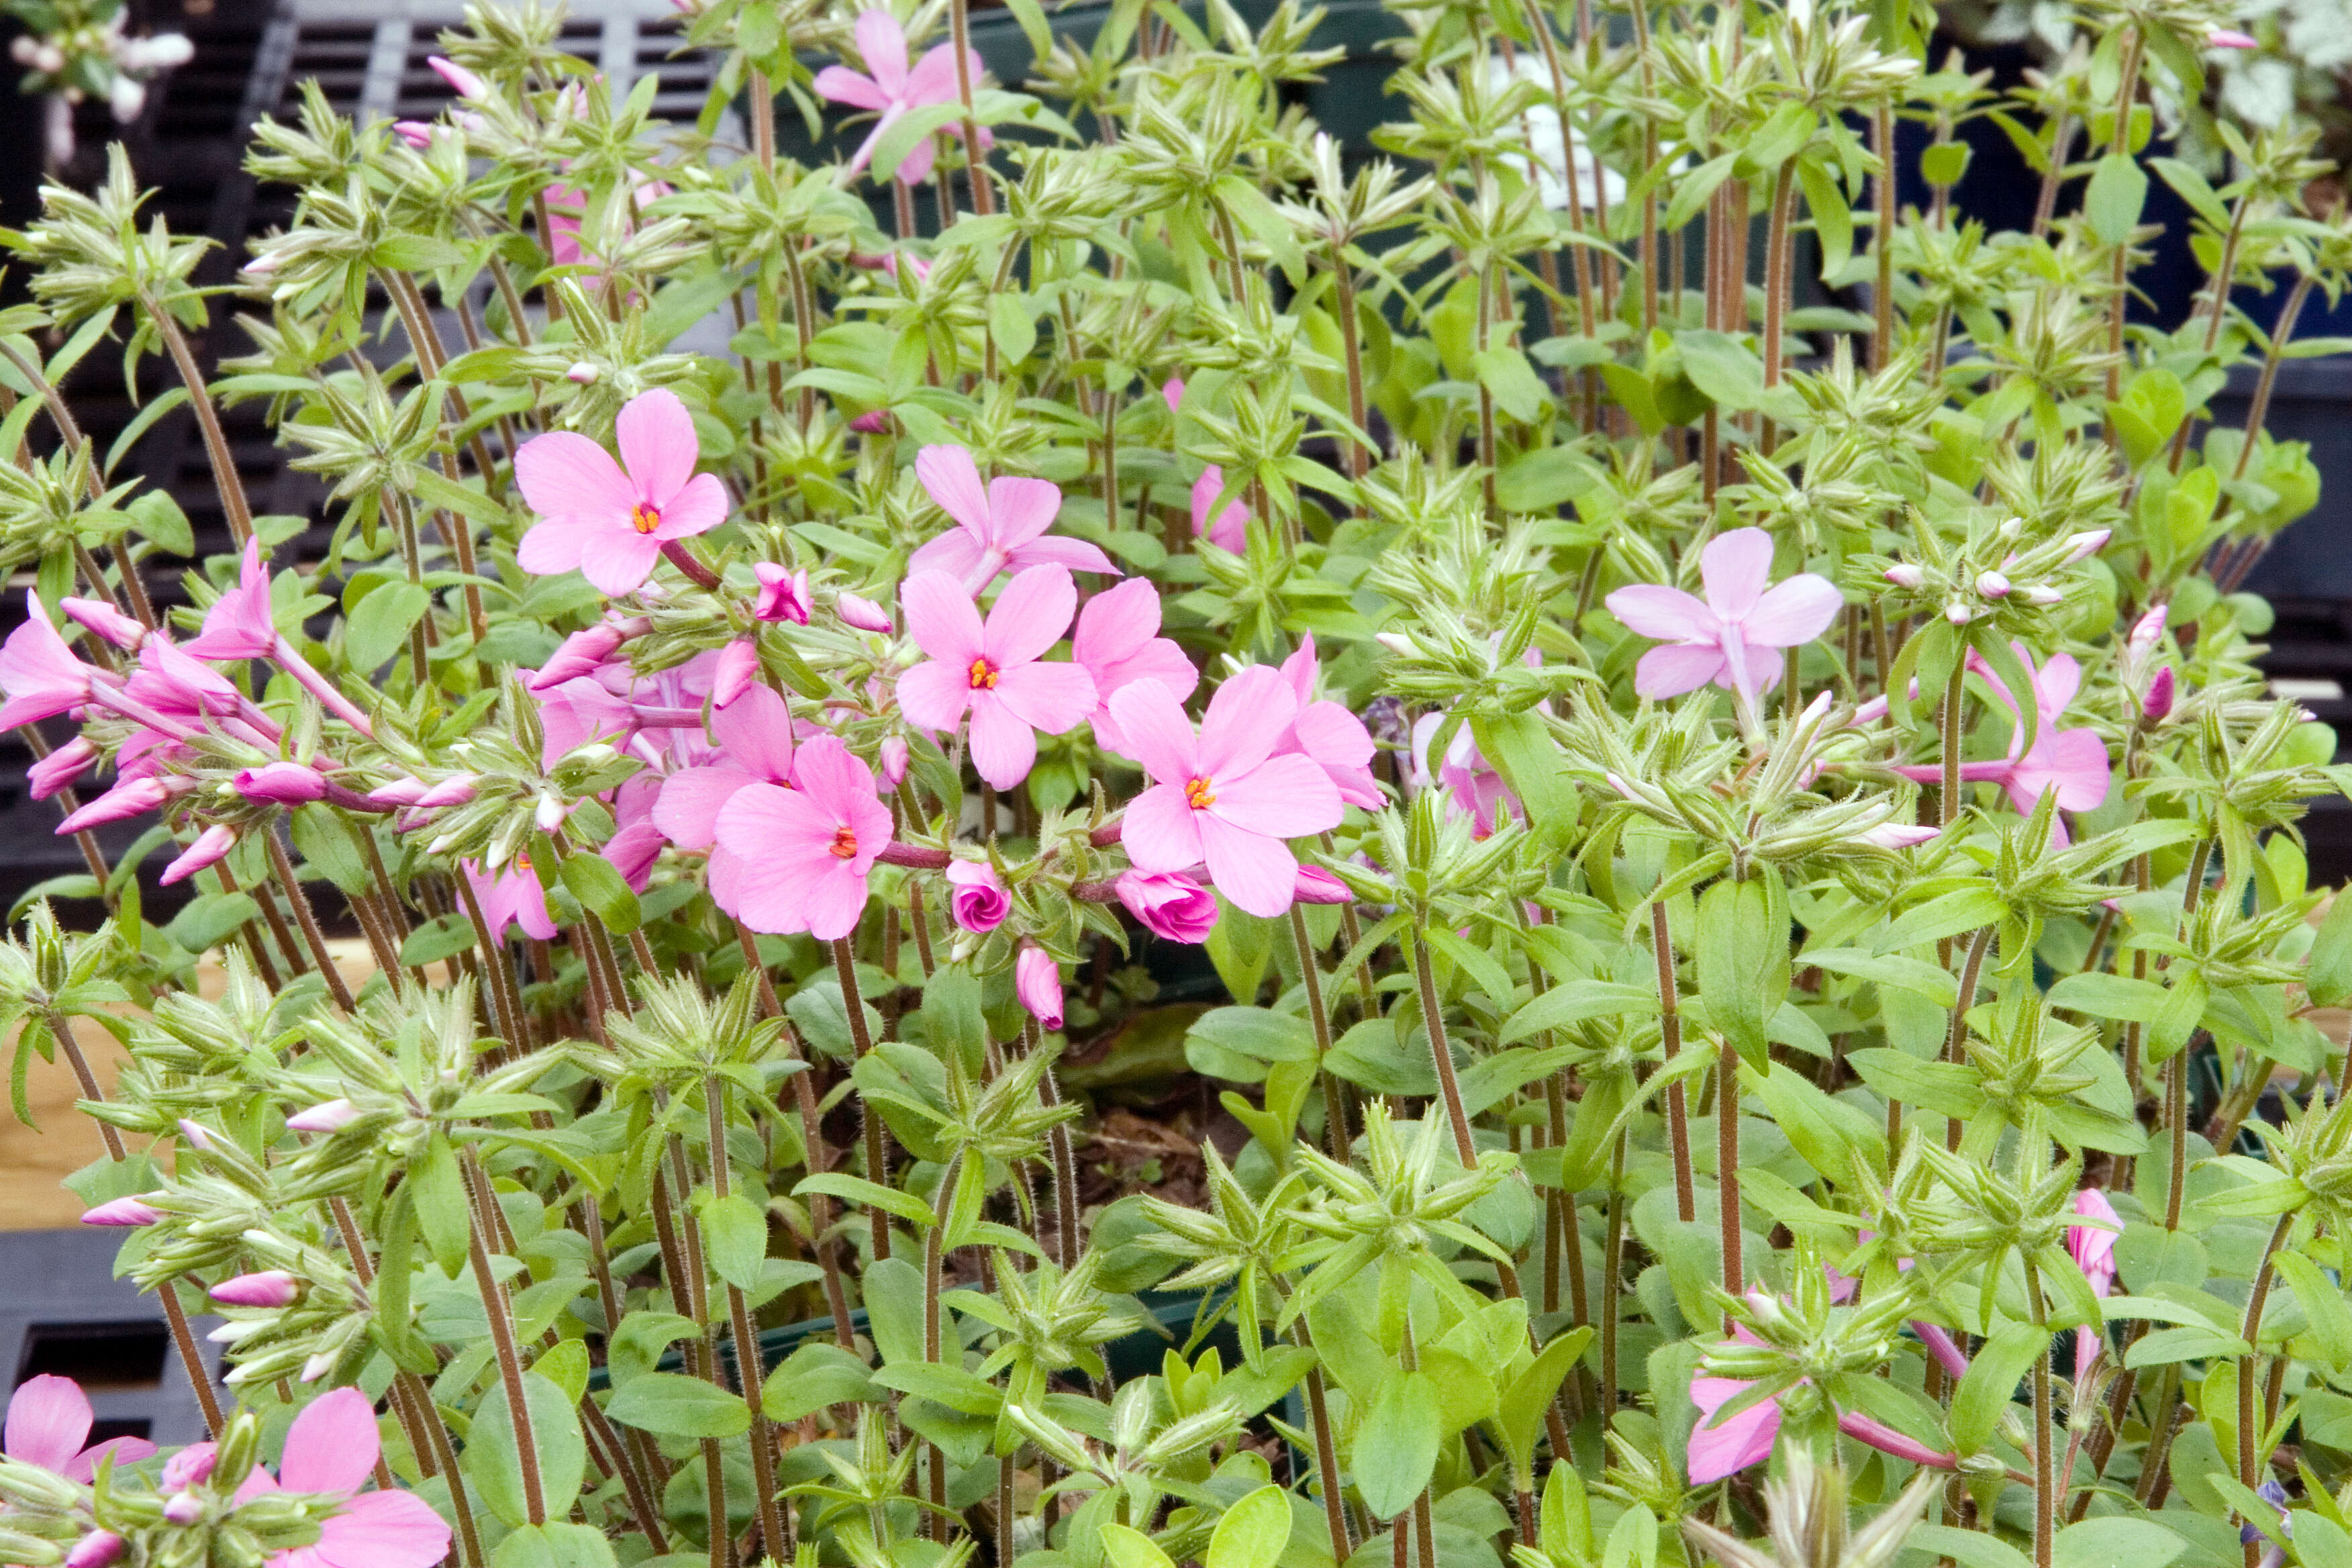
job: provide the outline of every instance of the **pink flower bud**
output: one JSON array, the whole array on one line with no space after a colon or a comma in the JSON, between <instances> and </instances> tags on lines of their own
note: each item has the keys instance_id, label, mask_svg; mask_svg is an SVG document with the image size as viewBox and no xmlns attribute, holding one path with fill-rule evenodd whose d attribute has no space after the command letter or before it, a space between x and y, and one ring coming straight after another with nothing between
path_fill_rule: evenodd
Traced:
<instances>
[{"instance_id":1,"label":"pink flower bud","mask_svg":"<svg viewBox=\"0 0 2352 1568\"><path fill-rule=\"evenodd\" d=\"M1186 383L1180 377L1171 377L1162 385L1161 394L1171 414L1178 410L1185 393Z\"/></svg>"},{"instance_id":2,"label":"pink flower bud","mask_svg":"<svg viewBox=\"0 0 2352 1568\"><path fill-rule=\"evenodd\" d=\"M583 361L574 363L566 370L566 379L573 384L583 386L593 385L601 377L601 370L595 364Z\"/></svg>"},{"instance_id":3,"label":"pink flower bud","mask_svg":"<svg viewBox=\"0 0 2352 1568\"><path fill-rule=\"evenodd\" d=\"M907 774L909 759L909 745L904 738L894 735L885 739L881 743L878 755L879 772L884 787L895 790Z\"/></svg>"},{"instance_id":4,"label":"pink flower bud","mask_svg":"<svg viewBox=\"0 0 2352 1568\"><path fill-rule=\"evenodd\" d=\"M163 1514L167 1522L183 1527L194 1525L202 1520L205 1510L203 1500L191 1490L183 1490L172 1496L163 1506Z\"/></svg>"},{"instance_id":5,"label":"pink flower bud","mask_svg":"<svg viewBox=\"0 0 2352 1568\"><path fill-rule=\"evenodd\" d=\"M320 1352L307 1358L299 1375L299 1381L305 1384L315 1383L331 1371L341 1358L337 1352Z\"/></svg>"},{"instance_id":6,"label":"pink flower bud","mask_svg":"<svg viewBox=\"0 0 2352 1568\"><path fill-rule=\"evenodd\" d=\"M1219 917L1215 897L1192 879L1177 873L1147 873L1130 869L1118 877L1113 888L1121 904L1147 929L1165 940L1195 944L1204 942Z\"/></svg>"},{"instance_id":7,"label":"pink flower bud","mask_svg":"<svg viewBox=\"0 0 2352 1568\"><path fill-rule=\"evenodd\" d=\"M87 828L127 819L157 809L180 790L188 786L183 781L176 788L161 777L151 775L120 783L63 820L57 830L59 835L70 835Z\"/></svg>"},{"instance_id":8,"label":"pink flower bud","mask_svg":"<svg viewBox=\"0 0 2352 1568\"><path fill-rule=\"evenodd\" d=\"M1294 894L1295 901L1307 904L1339 905L1351 902L1354 895L1342 881L1330 872L1320 868L1302 865L1297 870Z\"/></svg>"},{"instance_id":9,"label":"pink flower bud","mask_svg":"<svg viewBox=\"0 0 2352 1568\"><path fill-rule=\"evenodd\" d=\"M1956 626L1966 626L1974 616L1975 611L1966 604L1956 602L1947 606L1945 616L1948 623Z\"/></svg>"},{"instance_id":10,"label":"pink flower bud","mask_svg":"<svg viewBox=\"0 0 2352 1568\"><path fill-rule=\"evenodd\" d=\"M1910 848L1936 838L1939 830L1932 827L1889 822L1859 835L1859 841L1876 848L1892 851Z\"/></svg>"},{"instance_id":11,"label":"pink flower bud","mask_svg":"<svg viewBox=\"0 0 2352 1568\"><path fill-rule=\"evenodd\" d=\"M221 860L236 846L237 834L226 824L215 824L205 829L193 843L166 867L160 878L162 885L173 885Z\"/></svg>"},{"instance_id":12,"label":"pink flower bud","mask_svg":"<svg viewBox=\"0 0 2352 1568\"><path fill-rule=\"evenodd\" d=\"M31 765L27 774L31 796L38 801L50 798L72 784L97 762L100 754L100 748L87 737L79 735Z\"/></svg>"},{"instance_id":13,"label":"pink flower bud","mask_svg":"<svg viewBox=\"0 0 2352 1568\"><path fill-rule=\"evenodd\" d=\"M1409 636L1398 633L1378 633L1373 639L1389 651L1400 657L1411 658L1419 656L1420 649Z\"/></svg>"},{"instance_id":14,"label":"pink flower bud","mask_svg":"<svg viewBox=\"0 0 2352 1568\"><path fill-rule=\"evenodd\" d=\"M1015 990L1019 1000L1045 1030L1060 1029L1064 1020L1064 993L1059 967L1051 955L1034 944L1024 944L1015 961Z\"/></svg>"},{"instance_id":15,"label":"pink flower bud","mask_svg":"<svg viewBox=\"0 0 2352 1568\"><path fill-rule=\"evenodd\" d=\"M299 1284L289 1271L273 1269L246 1274L223 1281L209 1291L211 1299L227 1305L257 1308L279 1308L290 1304L299 1294Z\"/></svg>"},{"instance_id":16,"label":"pink flower bud","mask_svg":"<svg viewBox=\"0 0 2352 1568\"><path fill-rule=\"evenodd\" d=\"M161 1487L164 1491L179 1491L201 1485L210 1477L216 1466L217 1457L216 1446L211 1443L198 1443L180 1451L165 1461L162 1473Z\"/></svg>"},{"instance_id":17,"label":"pink flower bud","mask_svg":"<svg viewBox=\"0 0 2352 1568\"><path fill-rule=\"evenodd\" d=\"M2066 542L2068 552L2061 565L2071 565L2091 558L2103 550L2112 536L2112 531L2107 528L2080 531L2070 536Z\"/></svg>"},{"instance_id":18,"label":"pink flower bud","mask_svg":"<svg viewBox=\"0 0 2352 1568\"><path fill-rule=\"evenodd\" d=\"M1010 909L1010 897L992 866L984 861L959 859L949 864L945 875L951 887L949 908L956 923L964 930L982 934L993 931L1006 918ZM1024 949L1024 954L1034 949Z\"/></svg>"},{"instance_id":19,"label":"pink flower bud","mask_svg":"<svg viewBox=\"0 0 2352 1568\"><path fill-rule=\"evenodd\" d=\"M756 618L765 622L790 621L804 626L809 623L812 608L807 571L791 571L773 562L757 562L752 569L761 586L754 613Z\"/></svg>"},{"instance_id":20,"label":"pink flower bud","mask_svg":"<svg viewBox=\"0 0 2352 1568\"><path fill-rule=\"evenodd\" d=\"M592 674L605 663L625 639L625 628L617 622L602 621L569 637L526 683L530 691L541 692L570 679Z\"/></svg>"},{"instance_id":21,"label":"pink flower bud","mask_svg":"<svg viewBox=\"0 0 2352 1568\"><path fill-rule=\"evenodd\" d=\"M2175 704L2177 690L2177 674L2169 665L2158 669L2139 701L2143 720L2149 724L2161 723L2170 713Z\"/></svg>"},{"instance_id":22,"label":"pink flower bud","mask_svg":"<svg viewBox=\"0 0 2352 1568\"><path fill-rule=\"evenodd\" d=\"M244 274L257 278L265 278L273 274L283 265L284 257L275 251L257 256L244 265L241 269Z\"/></svg>"},{"instance_id":23,"label":"pink flower bud","mask_svg":"<svg viewBox=\"0 0 2352 1568\"><path fill-rule=\"evenodd\" d=\"M428 788L425 782L413 776L395 779L374 786L369 793L369 798L380 805L415 805Z\"/></svg>"},{"instance_id":24,"label":"pink flower bud","mask_svg":"<svg viewBox=\"0 0 2352 1568\"><path fill-rule=\"evenodd\" d=\"M1884 574L1885 580L1899 587L1906 589L1916 589L1924 584L1925 576L1923 569L1916 564L1903 563L1887 568Z\"/></svg>"},{"instance_id":25,"label":"pink flower bud","mask_svg":"<svg viewBox=\"0 0 2352 1568\"><path fill-rule=\"evenodd\" d=\"M59 600L58 607L73 619L116 647L134 652L147 635L146 628L106 602L79 597L66 597Z\"/></svg>"},{"instance_id":26,"label":"pink flower bud","mask_svg":"<svg viewBox=\"0 0 2352 1568\"><path fill-rule=\"evenodd\" d=\"M452 775L425 790L415 803L420 808L430 809L465 804L476 795L477 776L467 773Z\"/></svg>"},{"instance_id":27,"label":"pink flower bud","mask_svg":"<svg viewBox=\"0 0 2352 1568\"><path fill-rule=\"evenodd\" d=\"M2219 49L2249 50L2260 48L2259 40L2248 34L2235 29L2217 29L2210 32L2206 40L2208 47Z\"/></svg>"},{"instance_id":28,"label":"pink flower bud","mask_svg":"<svg viewBox=\"0 0 2352 1568\"><path fill-rule=\"evenodd\" d=\"M63 1568L108 1568L121 1559L125 1550L124 1539L110 1531L100 1529L91 1531L80 1539L64 1559Z\"/></svg>"},{"instance_id":29,"label":"pink flower bud","mask_svg":"<svg viewBox=\"0 0 2352 1568\"><path fill-rule=\"evenodd\" d=\"M849 421L848 428L859 434L873 435L887 433L890 425L890 416L887 410L876 409L855 416Z\"/></svg>"},{"instance_id":30,"label":"pink flower bud","mask_svg":"<svg viewBox=\"0 0 2352 1568\"><path fill-rule=\"evenodd\" d=\"M2046 584L2033 584L2019 591L2019 596L2028 603L2039 606L2050 606L2063 602L2064 595L2060 590Z\"/></svg>"},{"instance_id":31,"label":"pink flower bud","mask_svg":"<svg viewBox=\"0 0 2352 1568\"><path fill-rule=\"evenodd\" d=\"M338 1098L316 1105L289 1117L286 1123L289 1130L304 1132L331 1133L348 1125L362 1113L349 1099Z\"/></svg>"},{"instance_id":32,"label":"pink flower bud","mask_svg":"<svg viewBox=\"0 0 2352 1568\"><path fill-rule=\"evenodd\" d=\"M760 658L756 643L749 638L740 638L729 643L719 653L712 678L711 700L714 709L725 709L740 698L752 685L760 671Z\"/></svg>"},{"instance_id":33,"label":"pink flower bud","mask_svg":"<svg viewBox=\"0 0 2352 1568\"><path fill-rule=\"evenodd\" d=\"M244 769L236 775L234 785L239 795L249 801L285 805L294 805L321 799L327 792L327 780L314 769L299 762L278 761L257 769Z\"/></svg>"},{"instance_id":34,"label":"pink flower bud","mask_svg":"<svg viewBox=\"0 0 2352 1568\"><path fill-rule=\"evenodd\" d=\"M1864 725L1878 722L1885 718L1889 710L1889 701L1887 697L1883 693L1857 706L1850 722L1855 725Z\"/></svg>"},{"instance_id":35,"label":"pink flower bud","mask_svg":"<svg viewBox=\"0 0 2352 1568\"><path fill-rule=\"evenodd\" d=\"M877 605L857 595L843 592L835 596L835 613L844 623L856 629L875 633L889 633L892 629L892 618Z\"/></svg>"},{"instance_id":36,"label":"pink flower bud","mask_svg":"<svg viewBox=\"0 0 2352 1568\"><path fill-rule=\"evenodd\" d=\"M214 1138L208 1129L190 1119L183 1118L176 1122L178 1132L183 1140L199 1151L209 1152L216 1149Z\"/></svg>"},{"instance_id":37,"label":"pink flower bud","mask_svg":"<svg viewBox=\"0 0 2352 1568\"><path fill-rule=\"evenodd\" d=\"M542 833L553 834L561 829L569 813L562 798L543 795L537 802L534 808L534 822Z\"/></svg>"},{"instance_id":38,"label":"pink flower bud","mask_svg":"<svg viewBox=\"0 0 2352 1568\"><path fill-rule=\"evenodd\" d=\"M80 1216L80 1223L86 1226L114 1227L135 1227L156 1224L164 1217L163 1213L152 1206L143 1196L132 1195L110 1200L88 1210Z\"/></svg>"},{"instance_id":39,"label":"pink flower bud","mask_svg":"<svg viewBox=\"0 0 2352 1568\"><path fill-rule=\"evenodd\" d=\"M1979 574L1975 581L1975 587L1979 595L1990 600L1997 600L2005 597L2011 590L2010 580L2001 573L1990 569Z\"/></svg>"},{"instance_id":40,"label":"pink flower bud","mask_svg":"<svg viewBox=\"0 0 2352 1568\"><path fill-rule=\"evenodd\" d=\"M443 57L428 57L428 65L459 97L471 100L479 100L489 96L488 86L475 72Z\"/></svg>"},{"instance_id":41,"label":"pink flower bud","mask_svg":"<svg viewBox=\"0 0 2352 1568\"><path fill-rule=\"evenodd\" d=\"M2156 647L2161 640L2168 619L2168 605L2159 604L2143 614L2135 623L2126 639L2127 648L2134 657L2143 657Z\"/></svg>"},{"instance_id":42,"label":"pink flower bud","mask_svg":"<svg viewBox=\"0 0 2352 1568\"><path fill-rule=\"evenodd\" d=\"M432 142L435 127L429 122L414 120L399 120L393 122L392 128L404 142L417 151L428 151Z\"/></svg>"}]
</instances>

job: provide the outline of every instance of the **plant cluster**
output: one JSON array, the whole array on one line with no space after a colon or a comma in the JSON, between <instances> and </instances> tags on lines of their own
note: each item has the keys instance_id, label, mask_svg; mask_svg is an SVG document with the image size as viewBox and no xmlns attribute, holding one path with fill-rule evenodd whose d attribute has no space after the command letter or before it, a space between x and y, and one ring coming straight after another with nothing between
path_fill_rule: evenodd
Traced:
<instances>
[{"instance_id":1,"label":"plant cluster","mask_svg":"<svg viewBox=\"0 0 2352 1568\"><path fill-rule=\"evenodd\" d=\"M2295 821L2346 783L2328 729L2264 692L2251 564L2319 495L2309 454L2263 427L2299 310L2352 271L2352 218L2305 205L2322 165L2292 126L2242 142L2222 184L2145 152L2155 95L2193 96L2232 18L2210 0L2098 0L2081 68L2005 105L2051 170L2032 230L1988 234L1951 205L1976 81L1927 68L1916 10L1394 0L1393 124L1344 151L1285 96L1338 65L1318 9L1011 8L1033 49L1026 80L989 81L962 2L856 11L811 0L708 0L689 37L725 62L700 123L669 127L562 50L555 11L482 4L436 63L460 100L436 121L353 125L313 91L249 156L297 205L223 291L194 281L205 247L146 218L127 162L9 236L35 301L0 317L0 560L36 577L0 685L89 869L37 893L106 904L81 931L37 901L0 955L20 1086L31 1052L71 1062L110 1153L73 1183L168 1316L215 1440L171 1456L84 1451L68 1389L19 1391L0 1468L0 1556L18 1564L684 1565L1517 1568L2340 1563L2352 1559L2352 1316L2339 1278L2352 1194L2347 1064L2312 1014L2352 998L2352 901L2320 918ZM59 382L108 341L203 432L232 541L157 604L145 580L197 542L179 508L82 436ZM1220 1087L1198 1192L1104 1190L1085 1140L1115 1089L1181 1072ZM2209 287L2184 324L2128 321L2151 171L2195 210ZM251 509L219 414L247 401L326 487L328 532ZM1899 120L1928 125L1927 208L1897 211L1891 163ZM191 337L224 310L250 348L205 379ZM845 150L811 164L782 150L793 110ZM2211 419L2238 365L2260 377L2243 426ZM222 1405L195 1337L207 1313L230 1365ZM110 1085L82 1044L102 1028L126 1051ZM142 865L193 897L158 922ZM2275 334L2239 305L2286 287ZM92 828L149 824L110 863ZM1190 956L1223 1005L1176 997Z\"/></svg>"},{"instance_id":2,"label":"plant cluster","mask_svg":"<svg viewBox=\"0 0 2352 1568\"><path fill-rule=\"evenodd\" d=\"M19 90L47 97L43 150L52 170L70 162L76 149L72 110L87 98L105 101L117 122L127 124L138 119L147 104L148 82L156 75L189 62L194 48L184 35L174 33L131 36L125 31L129 18L125 0L8 0L0 11L23 27L11 42L11 58L27 69Z\"/></svg>"}]
</instances>

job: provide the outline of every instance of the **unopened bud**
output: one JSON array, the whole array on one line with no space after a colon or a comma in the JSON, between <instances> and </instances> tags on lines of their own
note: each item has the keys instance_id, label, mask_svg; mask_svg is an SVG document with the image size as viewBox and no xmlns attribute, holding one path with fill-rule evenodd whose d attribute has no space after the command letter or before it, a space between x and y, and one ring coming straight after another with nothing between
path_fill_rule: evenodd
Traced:
<instances>
[{"instance_id":1,"label":"unopened bud","mask_svg":"<svg viewBox=\"0 0 2352 1568\"><path fill-rule=\"evenodd\" d=\"M2170 713L2175 704L2177 689L2177 674L2169 665L2156 671L2139 702L2143 720L2150 725L2161 723Z\"/></svg>"},{"instance_id":2,"label":"unopened bud","mask_svg":"<svg viewBox=\"0 0 2352 1568\"><path fill-rule=\"evenodd\" d=\"M601 378L601 369L589 362L583 361L572 363L566 372L566 379L578 385L586 386L594 384Z\"/></svg>"},{"instance_id":3,"label":"unopened bud","mask_svg":"<svg viewBox=\"0 0 2352 1568\"><path fill-rule=\"evenodd\" d=\"M2012 590L2010 581L2002 573L1989 569L1979 574L1975 581L1975 587L1979 595L1990 600L1997 600L2004 597Z\"/></svg>"},{"instance_id":4,"label":"unopened bud","mask_svg":"<svg viewBox=\"0 0 2352 1568\"><path fill-rule=\"evenodd\" d=\"M1901 563L1888 568L1884 574L1885 580L1901 588L1916 590L1924 584L1925 574L1921 567L1914 563Z\"/></svg>"},{"instance_id":5,"label":"unopened bud","mask_svg":"<svg viewBox=\"0 0 2352 1568\"><path fill-rule=\"evenodd\" d=\"M2080 531L2070 536L2066 542L2068 552L2061 564L2071 565L2088 559L2097 554L2107 543L2112 536L2112 531L2107 528Z\"/></svg>"},{"instance_id":6,"label":"unopened bud","mask_svg":"<svg viewBox=\"0 0 2352 1568\"><path fill-rule=\"evenodd\" d=\"M534 811L534 822L541 831L552 835L562 826L567 816L565 805L562 799L550 795L542 795L537 802Z\"/></svg>"},{"instance_id":7,"label":"unopened bud","mask_svg":"<svg viewBox=\"0 0 2352 1568\"><path fill-rule=\"evenodd\" d=\"M892 619L879 605L856 594L842 592L835 596L835 611L841 620L854 628L868 632L886 634L892 629Z\"/></svg>"},{"instance_id":8,"label":"unopened bud","mask_svg":"<svg viewBox=\"0 0 2352 1568\"><path fill-rule=\"evenodd\" d=\"M1955 602L1948 605L1944 616L1954 626L1967 626L1974 617L1975 612L1972 607L1963 603Z\"/></svg>"},{"instance_id":9,"label":"unopened bud","mask_svg":"<svg viewBox=\"0 0 2352 1568\"><path fill-rule=\"evenodd\" d=\"M163 1510L164 1519L171 1523L184 1527L194 1524L203 1519L205 1509L203 1500L193 1491L184 1490L171 1497L165 1503Z\"/></svg>"}]
</instances>

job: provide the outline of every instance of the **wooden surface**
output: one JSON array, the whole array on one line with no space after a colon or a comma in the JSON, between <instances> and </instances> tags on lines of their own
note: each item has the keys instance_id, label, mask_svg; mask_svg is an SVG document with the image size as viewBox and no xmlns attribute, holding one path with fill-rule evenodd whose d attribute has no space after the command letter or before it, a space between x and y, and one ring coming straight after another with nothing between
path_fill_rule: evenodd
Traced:
<instances>
[{"instance_id":1,"label":"wooden surface","mask_svg":"<svg viewBox=\"0 0 2352 1568\"><path fill-rule=\"evenodd\" d=\"M103 1156L106 1152L96 1124L74 1108L79 1093L72 1070L61 1055L53 1063L33 1056L27 1077L27 1095L37 1130L20 1125L13 1115L0 1109L0 1231L54 1229L77 1226L84 1205L62 1182L64 1177ZM125 1051L104 1028L87 1019L78 1020L75 1034L102 1086L110 1087ZM339 969L355 988L373 968L363 942L330 942ZM199 993L208 998L220 995L226 977L217 964L207 963L199 967Z\"/></svg>"}]
</instances>

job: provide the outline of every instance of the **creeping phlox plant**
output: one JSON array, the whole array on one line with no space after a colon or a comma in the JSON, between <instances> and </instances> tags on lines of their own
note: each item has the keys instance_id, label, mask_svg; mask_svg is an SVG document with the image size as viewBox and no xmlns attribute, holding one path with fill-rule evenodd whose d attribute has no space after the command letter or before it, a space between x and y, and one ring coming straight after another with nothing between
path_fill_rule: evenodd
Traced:
<instances>
[{"instance_id":1,"label":"creeping phlox plant","mask_svg":"<svg viewBox=\"0 0 2352 1568\"><path fill-rule=\"evenodd\" d=\"M0 658L0 693L90 868L24 907L0 967L17 1054L68 1058L110 1154L73 1182L167 1315L214 1440L171 1455L100 1447L67 1387L19 1389L0 1467L5 1562L370 1568L639 1564L1206 1568L2340 1564L2352 1560L2352 1110L2315 1009L2352 1000L2352 900L2322 916L2294 822L2346 782L2328 730L2264 690L2248 570L2318 493L2307 453L2263 429L2299 313L2352 275L2352 228L2296 129L2240 142L2219 182L2150 152L2154 103L2191 100L2232 18L2208 0L2083 0L2096 44L2008 108L2048 172L2033 228L1990 235L1955 208L1955 117L1979 85L1929 69L1915 10L1399 2L1380 151L1341 150L1286 95L1340 64L1318 9L1012 8L1034 56L1023 81L990 81L963 8L709 1L689 25L724 63L700 124L671 126L561 49L554 12L484 4L436 62L459 100L436 121L353 125L313 90L249 157L296 205L226 290L194 281L205 247L148 219L127 163L5 238L35 300L0 317L0 560L37 580ZM148 591L197 538L180 509L83 437L58 383L110 336L205 437L233 548ZM2209 282L2186 323L2131 321L2151 174L2187 202ZM325 488L324 528L253 511L219 410L247 403ZM220 312L249 345L207 383L190 337ZM1925 126L1926 210L1895 204L1904 122ZM2242 426L2211 405L2233 366L2255 383Z\"/></svg>"}]
</instances>

